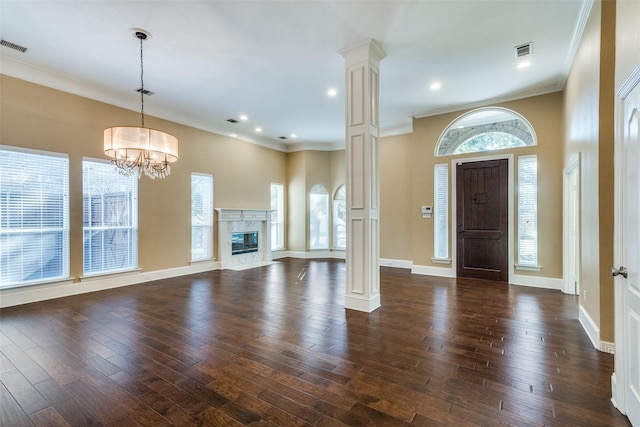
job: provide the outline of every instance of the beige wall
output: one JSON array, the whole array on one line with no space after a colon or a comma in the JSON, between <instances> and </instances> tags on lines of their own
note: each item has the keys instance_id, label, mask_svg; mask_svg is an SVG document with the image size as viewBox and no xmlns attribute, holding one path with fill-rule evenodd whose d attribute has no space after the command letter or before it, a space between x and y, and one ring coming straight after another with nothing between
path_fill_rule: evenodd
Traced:
<instances>
[{"instance_id":1,"label":"beige wall","mask_svg":"<svg viewBox=\"0 0 640 427\"><path fill-rule=\"evenodd\" d=\"M305 173L306 163L306 157L305 152L301 151L287 154L287 160L286 164L287 170L287 238L285 248L290 251L301 252L306 251L307 245L307 218L306 177Z\"/></svg>"},{"instance_id":2,"label":"beige wall","mask_svg":"<svg viewBox=\"0 0 640 427\"><path fill-rule=\"evenodd\" d=\"M550 94L492 105L512 110L524 116L532 125L537 135L538 145L511 150L503 150L489 154L513 153L516 161L518 156L523 155L538 154L538 193L539 263L542 268L540 272L516 271L517 274L556 278L562 278L562 184L563 154L562 149L563 127L562 94L558 92ZM442 131L454 120L468 110L456 112L414 120L413 130L407 159L410 166L410 182L411 188L408 209L410 237L410 256L414 264L437 267L442 265L432 264L433 250L433 220L421 218L420 205L433 205L433 166L438 163L448 163L450 171L450 184L452 170L451 161L453 156L435 157L434 150ZM480 157L477 153L461 157ZM455 193L450 190L450 204ZM517 223L513 226L517 231ZM514 205L518 204L515 198Z\"/></svg>"},{"instance_id":3,"label":"beige wall","mask_svg":"<svg viewBox=\"0 0 640 427\"><path fill-rule=\"evenodd\" d=\"M412 237L410 221L411 179L410 167L411 151L411 133L397 136L381 138L379 147L380 169L380 257L384 259L401 260L411 260L410 245L412 241Z\"/></svg>"},{"instance_id":4,"label":"beige wall","mask_svg":"<svg viewBox=\"0 0 640 427\"><path fill-rule=\"evenodd\" d=\"M192 172L208 173L214 175L214 206L226 208L270 208L270 181L286 182L286 155L280 152L151 117L146 117L146 125L164 130L178 137L180 158L174 165L170 177L163 180L153 180L143 177L139 182L139 265L145 272L190 265L190 176ZM2 75L0 81L2 92L1 106L2 120L0 144L69 154L70 181L70 273L75 278L82 276L82 157L105 159L102 149L103 129L116 125L139 125L140 114Z\"/></svg>"},{"instance_id":5,"label":"beige wall","mask_svg":"<svg viewBox=\"0 0 640 427\"><path fill-rule=\"evenodd\" d=\"M312 187L317 184L323 184L329 193L329 200L331 201L336 187L333 180L339 179L340 173L338 166L341 158L339 153L334 154L328 151L301 151L287 154L287 171L289 191L288 196L288 250L296 252L307 252L309 248L309 225L308 216L309 200L308 195ZM330 201L330 217L331 215L331 203Z\"/></svg>"},{"instance_id":6,"label":"beige wall","mask_svg":"<svg viewBox=\"0 0 640 427\"><path fill-rule=\"evenodd\" d=\"M593 6L566 85L564 105L565 117L565 158L569 159L580 153L581 161L580 209L581 215L581 262L580 269L581 287L580 304L600 329L600 340L612 342L614 338L613 282L609 270L613 264L613 176L614 100L615 2L608 1L602 2L596 1Z\"/></svg>"}]
</instances>

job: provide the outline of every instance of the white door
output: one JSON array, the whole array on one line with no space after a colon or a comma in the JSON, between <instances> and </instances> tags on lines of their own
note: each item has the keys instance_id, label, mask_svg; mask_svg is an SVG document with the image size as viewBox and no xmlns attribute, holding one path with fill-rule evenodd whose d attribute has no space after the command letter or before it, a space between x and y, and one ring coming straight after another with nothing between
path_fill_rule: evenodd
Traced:
<instances>
[{"instance_id":1,"label":"white door","mask_svg":"<svg viewBox=\"0 0 640 427\"><path fill-rule=\"evenodd\" d=\"M639 208L640 190L640 174L638 170L640 163L640 83L636 85L624 99L624 126L622 146L618 145L622 152L622 169L618 188L621 199L617 207L621 209L621 222L616 238L621 240L621 252L617 260L621 264L611 271L616 276L616 312L621 314L618 318L622 330L616 332L616 341L621 340L622 354L618 355L618 349L616 349L616 365L621 362L621 375L616 375L616 381L622 382L618 398L623 400L623 408L633 426L640 426L640 284L639 280L640 254L638 247L640 243L640 212Z\"/></svg>"}]
</instances>

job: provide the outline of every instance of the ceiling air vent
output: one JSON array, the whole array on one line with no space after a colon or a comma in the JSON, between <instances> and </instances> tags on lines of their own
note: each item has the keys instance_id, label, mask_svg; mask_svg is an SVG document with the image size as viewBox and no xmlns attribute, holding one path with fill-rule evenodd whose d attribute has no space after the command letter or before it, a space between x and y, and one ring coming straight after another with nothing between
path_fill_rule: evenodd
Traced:
<instances>
[{"instance_id":1,"label":"ceiling air vent","mask_svg":"<svg viewBox=\"0 0 640 427\"><path fill-rule=\"evenodd\" d=\"M3 39L1 40L0 41L0 45L19 51L24 54L27 50L27 48L8 41L7 41Z\"/></svg>"},{"instance_id":2,"label":"ceiling air vent","mask_svg":"<svg viewBox=\"0 0 640 427\"><path fill-rule=\"evenodd\" d=\"M284 140L289 139L285 136L279 136L278 138L282 140Z\"/></svg>"},{"instance_id":3,"label":"ceiling air vent","mask_svg":"<svg viewBox=\"0 0 640 427\"><path fill-rule=\"evenodd\" d=\"M155 93L146 89L139 88L135 90L137 91L135 92L142 93L144 95L145 95L149 96L154 94Z\"/></svg>"},{"instance_id":4,"label":"ceiling air vent","mask_svg":"<svg viewBox=\"0 0 640 427\"><path fill-rule=\"evenodd\" d=\"M531 54L532 52L532 43L531 42L524 44L516 46L515 47L515 53L517 58L523 57Z\"/></svg>"},{"instance_id":5,"label":"ceiling air vent","mask_svg":"<svg viewBox=\"0 0 640 427\"><path fill-rule=\"evenodd\" d=\"M231 118L226 120L229 122L234 124L239 122L238 121L238 120Z\"/></svg>"}]
</instances>

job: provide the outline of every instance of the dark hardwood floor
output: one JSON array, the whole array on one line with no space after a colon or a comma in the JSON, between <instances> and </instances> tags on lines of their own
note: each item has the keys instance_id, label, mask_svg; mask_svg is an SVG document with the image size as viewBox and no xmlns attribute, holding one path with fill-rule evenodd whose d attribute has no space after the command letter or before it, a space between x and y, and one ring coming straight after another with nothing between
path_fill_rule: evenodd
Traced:
<instances>
[{"instance_id":1,"label":"dark hardwood floor","mask_svg":"<svg viewBox=\"0 0 640 427\"><path fill-rule=\"evenodd\" d=\"M627 420L610 403L610 379L614 357L595 350L577 320L577 298L555 291L518 287L495 282L447 279L413 275L405 270L381 268L382 307L370 314L344 310L345 263L340 261L285 259L271 266L243 271L215 271L0 310L1 426L71 426L310 425L395 425L456 426L489 425L539 426L629 426Z\"/></svg>"}]
</instances>

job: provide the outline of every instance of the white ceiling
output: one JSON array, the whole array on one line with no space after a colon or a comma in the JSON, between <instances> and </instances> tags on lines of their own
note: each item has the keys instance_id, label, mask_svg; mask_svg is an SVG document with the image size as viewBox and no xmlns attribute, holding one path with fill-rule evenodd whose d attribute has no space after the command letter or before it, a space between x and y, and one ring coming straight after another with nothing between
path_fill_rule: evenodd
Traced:
<instances>
[{"instance_id":1,"label":"white ceiling","mask_svg":"<svg viewBox=\"0 0 640 427\"><path fill-rule=\"evenodd\" d=\"M244 1L64 1L0 0L0 38L27 48L26 54L0 46L1 73L138 111L141 103L136 90L140 85L139 41L132 36L132 28L146 29L153 37L144 43L145 88L156 94L145 98L145 113L225 135L236 134L238 138L286 151L342 148L345 133L344 62L339 51L373 38L387 55L380 65L380 115L382 136L410 132L413 118L562 90L592 0L497 0L295 1L248 0ZM518 69L514 46L529 42L534 43L529 68ZM243 114L248 115L248 121L230 125L226 120ZM337 97L327 97L328 88L337 88ZM437 80L443 86L434 92L429 86ZM296 133L297 139L278 139ZM262 127L262 134L254 131L256 126Z\"/></svg>"}]
</instances>

